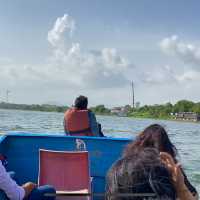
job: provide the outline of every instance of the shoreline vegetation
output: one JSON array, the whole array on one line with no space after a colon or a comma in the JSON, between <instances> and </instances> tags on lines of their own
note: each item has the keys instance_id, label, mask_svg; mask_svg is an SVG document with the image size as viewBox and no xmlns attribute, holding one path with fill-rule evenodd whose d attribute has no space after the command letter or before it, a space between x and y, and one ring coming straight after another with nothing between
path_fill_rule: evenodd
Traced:
<instances>
[{"instance_id":1,"label":"shoreline vegetation","mask_svg":"<svg viewBox=\"0 0 200 200\"><path fill-rule=\"evenodd\" d=\"M160 119L167 120L175 120L175 114L178 113L185 112L189 112L197 114L200 114L200 102L196 103L191 101L185 100L181 100L174 104L174 105L170 103L163 104L157 105L159 104L153 105L145 105L141 107L135 108L133 108L129 105L128 105L121 107L125 110L125 114L127 117L144 118ZM0 109L8 109L25 110L34 111L55 112L59 112L63 113L70 107L66 106L61 106L45 104L40 105L38 104L26 105L28 104L16 104L12 103L0 102ZM107 108L103 105L98 105L94 107L89 108L96 114L101 115L115 115L112 111L116 108L111 109Z\"/></svg>"},{"instance_id":2,"label":"shoreline vegetation","mask_svg":"<svg viewBox=\"0 0 200 200\"><path fill-rule=\"evenodd\" d=\"M63 112L69 108L68 106L60 106L45 104L40 105L38 104L30 104L32 105L24 104L18 104L2 102L0 104L0 109L12 109L16 110L33 111L50 112Z\"/></svg>"},{"instance_id":3,"label":"shoreline vegetation","mask_svg":"<svg viewBox=\"0 0 200 200\"><path fill-rule=\"evenodd\" d=\"M16 110L31 111L49 112L58 112L63 113L70 107L68 106L62 106L47 104L41 104L43 105L35 104L30 104L32 105L26 104L16 104L12 103L0 102L0 109ZM94 107L88 108L91 110L96 114L101 115L111 115L111 110L107 108L103 105L99 105Z\"/></svg>"},{"instance_id":4,"label":"shoreline vegetation","mask_svg":"<svg viewBox=\"0 0 200 200\"><path fill-rule=\"evenodd\" d=\"M129 110L127 115L128 117L143 118L157 119L164 120L177 121L184 122L188 121L189 122L197 122L199 121L200 111L200 102L195 103L195 102L190 101L186 100L181 100L172 105L170 102L164 104L146 105L139 108L136 108Z\"/></svg>"}]
</instances>

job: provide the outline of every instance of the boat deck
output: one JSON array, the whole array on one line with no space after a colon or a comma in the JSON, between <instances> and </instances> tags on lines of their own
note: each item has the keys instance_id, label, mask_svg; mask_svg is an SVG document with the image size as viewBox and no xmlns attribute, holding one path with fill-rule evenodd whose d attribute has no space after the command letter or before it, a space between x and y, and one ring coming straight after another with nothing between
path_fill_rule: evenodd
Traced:
<instances>
[{"instance_id":1,"label":"boat deck","mask_svg":"<svg viewBox=\"0 0 200 200\"><path fill-rule=\"evenodd\" d=\"M32 134L24 132L17 133L9 133L8 135L2 134L0 136L0 152L8 157L8 165L7 170L11 170L16 172L16 180L21 184L28 181L37 182L38 178L39 158L39 149L44 149L62 151L72 151L76 150L77 144L77 139L80 139L85 145L87 151L89 151L90 167L90 172L93 179L93 193L103 193L105 190L105 176L107 171L110 167L120 156L124 147L131 140L127 139L102 138L92 137L80 137L56 135L36 134ZM95 200L102 198L94 198Z\"/></svg>"}]
</instances>

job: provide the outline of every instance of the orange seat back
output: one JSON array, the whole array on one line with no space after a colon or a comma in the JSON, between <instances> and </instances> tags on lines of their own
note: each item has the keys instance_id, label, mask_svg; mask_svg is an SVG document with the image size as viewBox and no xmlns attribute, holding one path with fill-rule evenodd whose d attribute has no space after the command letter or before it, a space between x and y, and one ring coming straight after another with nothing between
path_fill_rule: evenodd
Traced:
<instances>
[{"instance_id":1,"label":"orange seat back","mask_svg":"<svg viewBox=\"0 0 200 200\"><path fill-rule=\"evenodd\" d=\"M88 189L89 194L91 192L91 188L89 168L89 163L88 152L86 151L76 151L68 152L58 151L40 150L39 155L39 186L48 184L54 186L57 191L76 191L86 189ZM87 197L83 198L83 197L75 199L88 199Z\"/></svg>"}]
</instances>

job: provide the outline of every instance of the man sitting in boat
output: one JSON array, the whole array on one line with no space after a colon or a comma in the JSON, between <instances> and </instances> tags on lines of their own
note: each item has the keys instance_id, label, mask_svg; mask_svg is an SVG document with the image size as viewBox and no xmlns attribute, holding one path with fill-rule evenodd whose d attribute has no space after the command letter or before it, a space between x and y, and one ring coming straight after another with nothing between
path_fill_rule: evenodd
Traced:
<instances>
[{"instance_id":1,"label":"man sitting in boat","mask_svg":"<svg viewBox=\"0 0 200 200\"><path fill-rule=\"evenodd\" d=\"M3 200L24 200L22 199L31 200L54 200L55 198L55 189L51 186L45 186L37 187L37 185L31 182L25 183L24 185L20 186L12 179L9 173L8 173L3 165L5 163L4 160L0 159L0 199ZM46 196L45 196L46 193L51 194L53 195L51 196L52 195Z\"/></svg>"},{"instance_id":2,"label":"man sitting in boat","mask_svg":"<svg viewBox=\"0 0 200 200\"><path fill-rule=\"evenodd\" d=\"M87 108L88 104L88 100L87 97L83 96L80 96L76 98L74 107L71 108L66 111L64 117L64 128L65 132L67 135L86 136L94 136L98 137L99 136L103 136L102 132L101 131L100 124L97 123L96 118L94 113Z\"/></svg>"}]
</instances>

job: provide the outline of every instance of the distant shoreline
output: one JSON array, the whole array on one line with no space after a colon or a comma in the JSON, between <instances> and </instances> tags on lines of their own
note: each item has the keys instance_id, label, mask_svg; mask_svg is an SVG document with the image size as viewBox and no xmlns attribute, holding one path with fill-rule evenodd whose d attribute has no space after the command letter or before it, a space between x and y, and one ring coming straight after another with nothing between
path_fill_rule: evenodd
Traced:
<instances>
[{"instance_id":1,"label":"distant shoreline","mask_svg":"<svg viewBox=\"0 0 200 200\"><path fill-rule=\"evenodd\" d=\"M142 117L136 116L138 117L134 116L126 116L126 118L139 119L145 119L143 120L147 119L156 120L171 121L176 122L187 123L191 123L200 124L200 122L193 121L191 120L192 121L188 120L178 120L171 118L160 118ZM0 109L5 110L9 110L24 111L42 112L57 113L63 113L64 115L64 112L53 111L37 110L20 109L8 108L2 108L0 105ZM103 113L99 113L95 112L96 115L103 116L111 116L119 118L118 117L120 116L114 115Z\"/></svg>"},{"instance_id":2,"label":"distant shoreline","mask_svg":"<svg viewBox=\"0 0 200 200\"><path fill-rule=\"evenodd\" d=\"M162 113L162 111L161 107L163 106L155 105L153 106L145 106L134 110L130 107L128 112L127 113L127 118L144 119L163 120L179 122L199 123L199 121L190 120L182 119L175 119L175 116L170 114L173 110L167 109L170 110L166 113ZM34 104L30 105L26 104L16 104L12 103L0 102L0 109L14 110L44 112L50 112L63 113L70 107L66 106L61 106L46 104L38 105L40 104ZM107 108L103 105L97 105L97 106L89 108L89 109L97 115L104 116L114 116L118 117L116 115L112 113L112 109ZM163 108L169 107L173 106L168 103L169 104L164 105ZM188 103L184 100L180 101L179 102L180 105L180 102ZM158 108L160 108L161 112L157 112Z\"/></svg>"},{"instance_id":3,"label":"distant shoreline","mask_svg":"<svg viewBox=\"0 0 200 200\"><path fill-rule=\"evenodd\" d=\"M128 118L143 119L147 119L158 120L169 121L176 122L187 123L191 123L200 124L200 121L185 120L179 120L171 118L155 118L151 117L153 118L149 117L141 117L127 116Z\"/></svg>"},{"instance_id":4,"label":"distant shoreline","mask_svg":"<svg viewBox=\"0 0 200 200\"><path fill-rule=\"evenodd\" d=\"M70 108L67 106L61 106L45 104L40 105L38 104L26 105L28 104L16 104L1 102L0 105L0 109L11 110L28 111L44 112L48 112L63 113ZM104 105L100 105L95 107L90 108L95 114L100 115L112 116L109 109L105 108Z\"/></svg>"},{"instance_id":5,"label":"distant shoreline","mask_svg":"<svg viewBox=\"0 0 200 200\"><path fill-rule=\"evenodd\" d=\"M43 105L35 104L30 105L24 104L17 104L1 102L0 105L0 109L11 109L16 110L33 111L50 112L65 112L68 108L68 106L60 106L44 104Z\"/></svg>"}]
</instances>

